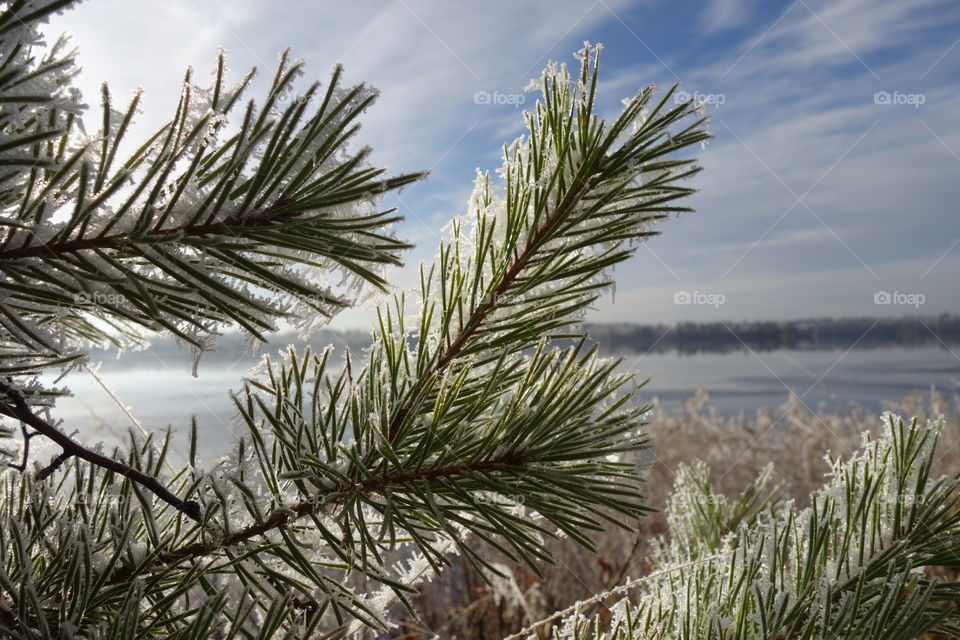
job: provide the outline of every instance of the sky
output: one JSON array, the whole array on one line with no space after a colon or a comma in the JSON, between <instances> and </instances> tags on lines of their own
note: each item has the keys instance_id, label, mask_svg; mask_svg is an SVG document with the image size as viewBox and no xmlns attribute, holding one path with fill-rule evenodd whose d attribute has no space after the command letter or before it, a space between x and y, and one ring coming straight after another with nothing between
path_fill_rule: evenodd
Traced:
<instances>
[{"instance_id":1,"label":"sky","mask_svg":"<svg viewBox=\"0 0 960 640\"><path fill-rule=\"evenodd\" d=\"M737 321L840 316L893 316L960 312L960 210L960 4L952 0L707 0L701 1L555 0L447 2L436 0L362 0L351 3L236 0L90 0L52 20L48 33L72 32L83 71L78 83L91 105L105 80L118 100L142 86L145 93L139 131L143 135L172 115L184 69L193 65L199 79L211 68L219 46L226 49L233 78L255 65L261 74L249 97L260 96L284 46L307 64L305 81L325 81L336 63L343 63L348 84L367 82L382 91L379 100L365 115L359 141L374 147L373 162L396 173L429 169L430 177L386 201L406 217L397 234L418 246L387 276L398 287L414 286L419 260L431 260L450 217L463 214L477 168L493 170L500 164L500 147L523 132L522 110L536 99L522 89L551 59L576 64L571 54L586 41L603 43L599 97L604 116L615 116L621 100L651 83L663 89L680 82L679 90L705 101L714 140L697 155L704 171L690 182L698 191L687 203L697 210L663 222L661 235L640 246L634 258L616 269L616 295L606 294L587 318L595 322ZM332 322L338 328L368 327L373 311L368 307L344 312Z\"/></svg>"}]
</instances>

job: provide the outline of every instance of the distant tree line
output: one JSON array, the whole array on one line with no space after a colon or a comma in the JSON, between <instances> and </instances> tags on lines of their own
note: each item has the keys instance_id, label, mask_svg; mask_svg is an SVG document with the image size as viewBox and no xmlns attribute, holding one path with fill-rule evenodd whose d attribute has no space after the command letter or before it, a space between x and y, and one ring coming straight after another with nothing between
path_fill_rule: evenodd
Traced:
<instances>
[{"instance_id":1,"label":"distant tree line","mask_svg":"<svg viewBox=\"0 0 960 640\"><path fill-rule=\"evenodd\" d=\"M644 325L624 324L587 324L590 338L604 349L614 352L662 352L675 351L686 354L735 351L748 348L759 351L787 348L810 349L848 348L854 345L858 348L872 348L888 346L936 346L942 343L948 345L960 343L960 315L943 314L934 317L872 318L830 318L781 321L723 322Z\"/></svg>"},{"instance_id":2,"label":"distant tree line","mask_svg":"<svg viewBox=\"0 0 960 640\"><path fill-rule=\"evenodd\" d=\"M931 346L960 344L960 315L944 314L936 317L872 318L829 318L808 320L658 324L653 325L588 323L586 327L591 341L598 344L603 351L611 353L679 352L683 354L720 353L745 349L745 345L756 351L790 348L802 349L873 348L888 346ZM110 368L140 367L155 368L181 363L189 367L190 353L169 338L156 340L148 351L129 351L120 359L106 358L104 365ZM202 356L201 368L252 365L260 356L251 354L241 334L228 333L218 340L215 350ZM361 330L337 330L324 327L305 341L317 350L331 344L338 354L349 350L356 357L369 343L369 333ZM267 346L258 347L263 353L272 353L288 344L303 343L294 331L277 333Z\"/></svg>"}]
</instances>

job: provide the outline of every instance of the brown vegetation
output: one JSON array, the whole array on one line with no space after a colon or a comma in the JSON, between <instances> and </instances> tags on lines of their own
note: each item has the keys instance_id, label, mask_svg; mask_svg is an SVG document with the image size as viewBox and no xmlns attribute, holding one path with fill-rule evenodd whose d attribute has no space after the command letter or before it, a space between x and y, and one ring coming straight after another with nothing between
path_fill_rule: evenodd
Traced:
<instances>
[{"instance_id":1,"label":"brown vegetation","mask_svg":"<svg viewBox=\"0 0 960 640\"><path fill-rule=\"evenodd\" d=\"M859 447L864 430L876 434L881 427L880 416L856 405L843 412L812 411L794 397L779 407L724 418L710 401L708 393L703 389L684 403L681 412L670 412L655 402L647 428L653 437L652 462L647 472L649 492L648 504L662 510L672 489L674 471L678 464L702 459L712 468L712 480L728 495L737 494L769 463L773 463L775 479L783 483L782 494L804 507L811 492L821 486L826 468L825 453L846 457ZM509 567L511 579L496 579L489 584L461 557L435 581L424 586L415 603L417 616L405 615L394 636L421 640L435 636L464 640L499 639L557 611L622 582L626 577L639 577L649 570L646 560L651 542L667 530L662 512L632 524L630 532L610 529L596 539L598 554L592 554L563 539L552 544L558 564L546 568L542 580L524 567L508 563L488 548L486 556ZM933 390L914 392L887 407L896 413L925 420L942 414L947 422L939 449L939 474L960 474L960 396L947 397ZM541 630L541 637L546 636L546 624Z\"/></svg>"}]
</instances>

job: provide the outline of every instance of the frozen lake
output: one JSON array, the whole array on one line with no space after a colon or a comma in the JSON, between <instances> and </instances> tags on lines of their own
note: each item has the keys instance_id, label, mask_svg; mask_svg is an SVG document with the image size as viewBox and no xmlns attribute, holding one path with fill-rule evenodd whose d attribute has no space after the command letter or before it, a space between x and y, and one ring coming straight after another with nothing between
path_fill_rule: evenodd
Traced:
<instances>
[{"instance_id":1,"label":"frozen lake","mask_svg":"<svg viewBox=\"0 0 960 640\"><path fill-rule=\"evenodd\" d=\"M854 402L879 412L882 400L898 400L912 390L935 388L948 395L960 392L960 349L949 350L937 347L863 349L859 350L782 350L681 355L673 352L626 356L623 366L651 379L639 396L644 402L655 396L669 409L701 387L708 388L712 400L725 415L783 404L793 390L810 409L842 410ZM152 362L141 353L134 366L125 366L122 361L106 362L99 375L148 430L171 425L183 435L188 430L191 415L196 415L200 426L201 449L207 458L225 453L234 434L230 425L233 409L228 393L232 389L239 389L252 361L248 357L232 363L223 359L201 362L198 378L191 378L189 356L184 352L175 360ZM68 433L76 430L82 442L111 441L123 436L130 424L122 412L87 372L76 372L61 381L74 392L74 397L60 400L55 413Z\"/></svg>"}]
</instances>

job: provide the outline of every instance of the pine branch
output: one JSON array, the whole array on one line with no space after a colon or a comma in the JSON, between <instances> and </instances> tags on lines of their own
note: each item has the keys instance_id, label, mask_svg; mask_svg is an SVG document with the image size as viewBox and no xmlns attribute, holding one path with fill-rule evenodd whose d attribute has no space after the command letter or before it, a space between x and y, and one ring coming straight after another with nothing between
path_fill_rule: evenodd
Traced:
<instances>
[{"instance_id":1,"label":"pine branch","mask_svg":"<svg viewBox=\"0 0 960 640\"><path fill-rule=\"evenodd\" d=\"M404 432L407 422L430 404L437 382L483 351L510 352L532 347L542 335L577 336L562 331L580 321L584 310L609 283L605 270L633 254L622 244L654 234L644 227L674 211L686 210L668 203L691 193L691 189L674 185L699 171L689 161L664 158L710 136L701 129L701 118L668 135L668 128L696 112L691 102L665 109L671 90L640 120L652 97L651 87L636 96L608 131L592 112L598 69L598 49L580 51L581 69L578 85L572 89L565 69L548 68L539 83L545 99L528 118L529 136L504 149L505 199L493 198L489 178L479 178L471 206L476 211L472 237L455 227L455 239L441 247L438 278L432 269L422 275L420 329L409 336L429 346L417 349L411 375L403 375L391 404L393 408L386 435L390 444L417 432ZM388 331L395 330L393 316L387 315L379 340L400 354L406 348ZM401 302L396 303L396 321L403 313ZM633 122L634 134L623 133ZM495 241L497 232L506 237Z\"/></svg>"},{"instance_id":2,"label":"pine branch","mask_svg":"<svg viewBox=\"0 0 960 640\"><path fill-rule=\"evenodd\" d=\"M470 463L423 469L414 471L368 478L358 482L347 482L329 492L321 492L291 506L274 510L265 520L247 526L214 543L197 543L159 554L153 558L152 566L164 565L197 559L246 543L270 531L284 528L324 507L360 493L386 493L394 487L404 487L412 484L435 482L441 479L453 481L476 474L487 474L504 473L519 475L524 464L524 455L518 452L512 452L493 459L479 460ZM113 573L107 584L119 584L150 570L151 567L126 567Z\"/></svg>"},{"instance_id":3,"label":"pine branch","mask_svg":"<svg viewBox=\"0 0 960 640\"><path fill-rule=\"evenodd\" d=\"M943 569L960 567L960 476L935 480L930 476L943 420L922 424L885 413L880 437L865 440L860 452L847 460L829 459L832 469L824 486L810 495L810 507L801 511L788 501L773 509L764 488L769 480L769 468L737 499L717 494L710 481L710 471L703 463L677 468L675 492L667 507L670 536L655 542L651 573L617 589L640 588L635 597L614 603L608 626L584 614L581 606L562 612L569 617L558 627L557 639L627 640L638 637L661 640L683 637L860 640L865 637L910 640L921 637L954 637L960 627L960 584L936 577Z\"/></svg>"},{"instance_id":4,"label":"pine branch","mask_svg":"<svg viewBox=\"0 0 960 640\"><path fill-rule=\"evenodd\" d=\"M389 227L400 219L393 209L379 210L379 198L423 178L422 172L383 177L386 170L368 166L369 148L351 152L348 145L359 129L356 121L377 95L363 84L346 90L340 86L342 70L337 67L325 92L315 83L280 110L302 68L284 53L261 109L252 100L245 108L239 131L221 142L228 116L238 108L253 71L235 87L227 87L223 54L219 57L211 90L196 87L188 70L175 115L116 168L119 144L128 134L141 98L137 93L125 111L115 111L106 85L102 91L103 128L90 143L77 139L78 116L58 112L59 103L31 107L56 126L37 130L0 114L0 133L17 134L1 151L34 158L5 203L6 223L0 227L0 280L8 294L0 304L0 371L18 376L81 357L88 343L122 346L142 340L142 330L171 334L193 347L195 354L208 349L220 326L235 324L262 342L281 318L304 330L350 305L351 289L366 285L384 289L382 265L400 264L400 254L411 246L395 238ZM327 270L342 269L346 275L339 291L324 285ZM13 91L11 75L0 77L0 94ZM24 73L30 73L31 58L24 58Z\"/></svg>"},{"instance_id":5,"label":"pine branch","mask_svg":"<svg viewBox=\"0 0 960 640\"><path fill-rule=\"evenodd\" d=\"M579 196L587 187L591 178L599 171L591 166L586 178L574 185L570 196L560 208L552 215L548 216L546 224L534 235L528 241L522 252L510 266L499 283L486 301L475 309L467 324L457 333L455 338L439 356L427 375L423 376L416 381L409 397L416 399L433 378L440 374L447 365L459 356L464 345L475 335L498 302L507 296L521 272L527 267L537 250L556 225L564 219L565 215L575 204ZM388 432L388 438L390 442L394 441L400 428L410 412L410 406L408 402L402 406L392 419Z\"/></svg>"},{"instance_id":6,"label":"pine branch","mask_svg":"<svg viewBox=\"0 0 960 640\"><path fill-rule=\"evenodd\" d=\"M54 458L49 464L38 471L35 476L37 481L42 481L46 479L58 470L66 462L74 455L68 451L63 451Z\"/></svg>"},{"instance_id":7,"label":"pine branch","mask_svg":"<svg viewBox=\"0 0 960 640\"><path fill-rule=\"evenodd\" d=\"M188 238L205 238L213 236L237 236L242 229L247 228L282 226L302 216L304 211L288 211L279 215L270 215L280 208L289 209L297 203L293 200L283 200L257 214L238 213L230 216L222 221L151 230L135 237L128 233L61 240L59 236L41 245L31 245L28 238L26 243L18 247L0 248L0 260L12 260L35 257L42 257L54 259L66 259L66 255L84 251L134 249L139 244L151 244L159 241L168 242Z\"/></svg>"},{"instance_id":8,"label":"pine branch","mask_svg":"<svg viewBox=\"0 0 960 640\"><path fill-rule=\"evenodd\" d=\"M22 473L25 472L29 458L29 447L31 439L37 435L37 432L29 432L26 427L26 424L21 422L21 431L23 443L23 448L21 462L18 464L8 463L8 467L16 469Z\"/></svg>"},{"instance_id":9,"label":"pine branch","mask_svg":"<svg viewBox=\"0 0 960 640\"><path fill-rule=\"evenodd\" d=\"M477 566L497 571L462 542L467 532L538 572L538 564L552 560L543 540L561 533L592 549L591 531L643 516L642 481L631 461L620 459L647 446L640 429L644 407L630 404L629 375L614 375L615 365L587 351L575 326L598 291L609 284L605 270L633 253L626 243L649 236L648 224L682 208L667 204L692 192L673 183L697 173L691 162L667 157L706 138L700 118L668 136L673 125L694 113L691 103L665 108L669 92L629 134L623 133L649 104L652 88L638 94L608 131L592 113L592 97L586 97L597 70L595 51L582 52L582 81L573 89L565 71L549 68L543 79L545 101L528 120L531 142L516 143L505 151L506 201L494 201L488 179L480 178L470 205L474 228L455 221L451 238L442 244L437 266L422 268L420 314L409 331L401 297L379 310L380 323L365 366L355 377L351 365L332 378L326 372L327 351L320 356L293 353L277 367L267 359L236 402L254 447L246 452L270 497L292 490L310 497L319 486L323 493L435 468L467 468L481 461L522 452L525 462L509 479L475 472L385 492L383 503L356 492L336 498L341 506L302 528L304 537L320 534L344 565L390 585L381 560L403 534L431 565L445 564L445 541L450 541ZM259 523L298 516L248 494L242 508ZM263 571L283 571L282 556L311 553L290 535L272 543L277 562L263 562ZM230 484L241 488L251 477L240 454ZM574 346L550 349L565 328ZM321 585L305 566L299 573L313 585ZM309 500L296 503L316 514Z\"/></svg>"},{"instance_id":10,"label":"pine branch","mask_svg":"<svg viewBox=\"0 0 960 640\"><path fill-rule=\"evenodd\" d=\"M67 457L77 457L104 469L117 473L146 488L163 501L169 504L195 521L200 522L202 515L199 504L194 501L185 501L174 495L154 478L136 469L92 451L84 447L55 427L42 419L33 412L21 393L6 382L0 381L0 391L9 397L13 404L0 403L0 413L30 426L38 433L52 440L62 448L63 452L57 459L62 463ZM38 479L46 478L59 464L41 470Z\"/></svg>"}]
</instances>

